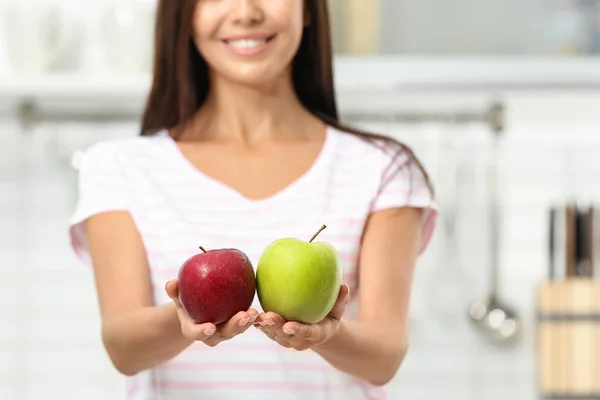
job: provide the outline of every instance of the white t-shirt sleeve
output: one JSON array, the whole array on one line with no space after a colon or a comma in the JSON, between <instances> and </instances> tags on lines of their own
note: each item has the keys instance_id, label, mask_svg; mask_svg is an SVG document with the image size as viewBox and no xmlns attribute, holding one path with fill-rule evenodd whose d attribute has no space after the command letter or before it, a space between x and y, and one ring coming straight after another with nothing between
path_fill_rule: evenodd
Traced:
<instances>
[{"instance_id":1,"label":"white t-shirt sleeve","mask_svg":"<svg viewBox=\"0 0 600 400\"><path fill-rule=\"evenodd\" d=\"M92 265L84 224L86 220L92 216L105 212L128 210L128 202L126 186L122 168L116 154L117 147L108 143L101 143L90 147L87 151L77 154L74 159L74 165L78 170L78 198L75 211L70 220L69 227L69 233L72 247L79 260L88 266Z\"/></svg>"},{"instance_id":2,"label":"white t-shirt sleeve","mask_svg":"<svg viewBox=\"0 0 600 400\"><path fill-rule=\"evenodd\" d=\"M423 210L422 229L422 242L420 248L421 253L427 248L435 228L438 214L432 191L428 185L426 175L420 167L416 156L407 150L401 150L391 156L387 156L381 175L381 181L376 198L373 203L372 212L393 208L410 207L418 208Z\"/></svg>"}]
</instances>

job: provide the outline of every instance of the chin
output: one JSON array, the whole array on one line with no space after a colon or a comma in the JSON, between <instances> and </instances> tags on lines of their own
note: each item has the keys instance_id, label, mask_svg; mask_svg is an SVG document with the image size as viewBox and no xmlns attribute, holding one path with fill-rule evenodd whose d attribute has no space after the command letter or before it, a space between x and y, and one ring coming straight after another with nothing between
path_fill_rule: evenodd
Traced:
<instances>
[{"instance_id":1,"label":"chin","mask_svg":"<svg viewBox=\"0 0 600 400\"><path fill-rule=\"evenodd\" d=\"M287 70L278 68L240 68L227 74L223 75L228 81L242 85L252 87L263 87L275 85L282 79L287 77Z\"/></svg>"}]
</instances>

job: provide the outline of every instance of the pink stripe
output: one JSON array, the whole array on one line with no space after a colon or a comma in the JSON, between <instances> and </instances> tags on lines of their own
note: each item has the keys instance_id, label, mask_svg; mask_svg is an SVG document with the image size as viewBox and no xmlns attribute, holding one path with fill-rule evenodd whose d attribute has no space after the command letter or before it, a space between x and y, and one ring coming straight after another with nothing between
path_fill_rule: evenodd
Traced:
<instances>
[{"instance_id":1,"label":"pink stripe","mask_svg":"<svg viewBox=\"0 0 600 400\"><path fill-rule=\"evenodd\" d=\"M195 207L180 207L178 213L185 216L185 225L180 225L179 229L189 229L183 234L192 230L197 233L199 228L207 227L206 236L210 238L216 229L223 229L227 232L227 228L217 226L219 218L228 220L239 219L242 224L257 217L264 219L263 223L269 226L261 225L266 229L276 230L273 237L266 237L266 239L275 239L280 238L277 227L294 225L305 221L301 219L281 223L278 217L286 218L294 211L286 212L280 210L270 214L259 210L249 210L241 208L239 204L227 204L221 199L209 200L198 200L194 198L180 200L187 202L200 201L199 205L204 205L204 208ZM132 214L136 223L144 229L144 234L161 226L169 226L173 221L172 214L163 213L159 210L166 205L162 203L146 205L138 203ZM369 216L369 206L373 200L372 196L365 196L364 200L360 198L353 202L337 203L336 207L348 210L349 213L364 212L365 218ZM337 217L331 221L316 221L327 224L331 235L335 228L340 230L357 229L356 235L361 236L363 224L345 224ZM319 203L311 205L305 204L298 208L303 209L319 208L323 205ZM143 210L158 209L158 211L151 213ZM402 198L396 200L402 205ZM252 218L247 214L252 211Z\"/></svg>"},{"instance_id":2,"label":"pink stripe","mask_svg":"<svg viewBox=\"0 0 600 400\"><path fill-rule=\"evenodd\" d=\"M242 241L248 245L258 244L262 245L266 242L269 243L277 238L271 234L255 235L236 236L232 235L223 235L216 232L212 232L207 235L207 241L220 242L231 242L235 241L238 242ZM361 239L362 232L351 233L327 233L326 237L328 242L359 243ZM160 233L156 232L145 232L145 236L149 238L172 238L171 234Z\"/></svg>"},{"instance_id":3,"label":"pink stripe","mask_svg":"<svg viewBox=\"0 0 600 400\"><path fill-rule=\"evenodd\" d=\"M344 273L343 276L343 281L347 283L356 281L358 277L358 273L354 272L352 273Z\"/></svg>"},{"instance_id":4,"label":"pink stripe","mask_svg":"<svg viewBox=\"0 0 600 400\"><path fill-rule=\"evenodd\" d=\"M128 386L127 391L127 397L130 398L140 390L140 386L138 382L137 381Z\"/></svg>"},{"instance_id":5,"label":"pink stripe","mask_svg":"<svg viewBox=\"0 0 600 400\"><path fill-rule=\"evenodd\" d=\"M406 187L398 188L394 187L393 189L387 189L381 193L379 197L382 198L392 198L394 202L397 202L402 199L408 197L409 193L411 193L411 189L410 187Z\"/></svg>"},{"instance_id":6,"label":"pink stripe","mask_svg":"<svg viewBox=\"0 0 600 400\"><path fill-rule=\"evenodd\" d=\"M195 196L183 197L181 201L188 201L179 206L179 210L188 214L187 222L192 223L201 224L206 221L207 216L238 216L241 218L247 218L249 209L239 208L239 200L230 197L214 196L207 198L198 198L201 196ZM151 225L158 222L169 222L165 218L164 214L150 212L149 209L157 209L159 212L161 207L165 206L163 202L156 202L147 204L142 201L135 204L141 208L137 210L136 216L139 221ZM338 202L336 207L342 207L352 212L368 210L368 204L372 197L367 193L363 196L360 194L349 194L349 201ZM296 198L293 202L287 202L287 205L291 207L297 204L299 208L303 209L322 206L321 202L310 202L306 200ZM278 223L280 219L274 218L274 214L260 211L261 210L252 210L254 216L264 216L266 220L272 220L273 224ZM280 213L283 218L288 217L289 213L284 214ZM330 225L334 227L335 223L326 221ZM191 200L199 203L190 205ZM339 217L334 217L333 221L339 220ZM203 209L202 205L207 205ZM139 210L143 208L145 211Z\"/></svg>"},{"instance_id":7,"label":"pink stripe","mask_svg":"<svg viewBox=\"0 0 600 400\"><path fill-rule=\"evenodd\" d=\"M266 363L236 362L198 363L173 361L164 365L162 368L173 370L267 370L265 371L281 370L283 366L279 363ZM295 363L291 363L285 366L293 370L319 372L323 372L327 369L327 365Z\"/></svg>"},{"instance_id":8,"label":"pink stripe","mask_svg":"<svg viewBox=\"0 0 600 400\"><path fill-rule=\"evenodd\" d=\"M229 341L221 344L218 347L212 348L201 343L193 345L188 348L189 351L215 351L216 348L220 351L248 351L252 352L273 351L284 349L279 345L274 342L272 343L258 343L254 344L250 343L238 343Z\"/></svg>"},{"instance_id":9,"label":"pink stripe","mask_svg":"<svg viewBox=\"0 0 600 400\"><path fill-rule=\"evenodd\" d=\"M372 387L372 388L375 393L371 396L370 394L369 397L365 400L385 400L387 399L387 395L385 390L380 387Z\"/></svg>"},{"instance_id":10,"label":"pink stripe","mask_svg":"<svg viewBox=\"0 0 600 400\"><path fill-rule=\"evenodd\" d=\"M179 271L179 267L170 267L166 268L154 269L153 272L160 276L164 276L168 279L172 279L177 276ZM355 281L358 276L358 272L343 272L343 281Z\"/></svg>"},{"instance_id":11,"label":"pink stripe","mask_svg":"<svg viewBox=\"0 0 600 400\"><path fill-rule=\"evenodd\" d=\"M164 292L165 288L166 282L172 279L176 279L178 274L178 270L172 270L171 274L163 273L161 272L160 276L164 276L164 281L158 281L160 282L153 281L152 288L153 286L154 291L159 292ZM345 273L343 276L342 283L346 284L350 286L355 286L358 277L358 273Z\"/></svg>"},{"instance_id":12,"label":"pink stripe","mask_svg":"<svg viewBox=\"0 0 600 400\"><path fill-rule=\"evenodd\" d=\"M340 214L329 219L329 215L326 223L331 228L336 227L340 229L345 229L349 227L361 228L365 223L369 213L363 213L365 214L358 217L354 217L343 214ZM304 219L299 218L291 219L293 218L285 219L289 217L289 215L283 215L282 218L278 218L270 222L262 221L260 226L256 226L257 229L267 229L279 228L282 226L288 226L296 224ZM210 230L211 228L218 229L223 229L222 221L218 220L212 221L203 219L202 227ZM253 213L254 216L255 214L269 216L273 215L265 212L261 213L257 211ZM200 208L197 208L198 211L204 211Z\"/></svg>"},{"instance_id":13,"label":"pink stripe","mask_svg":"<svg viewBox=\"0 0 600 400\"><path fill-rule=\"evenodd\" d=\"M244 207L240 207L239 201L236 197L219 195L205 196L200 196L199 193L192 193L186 192L182 194L177 194L182 202L176 209L189 213L189 222L203 223L202 218L193 219L194 216L211 215L238 215L247 217L249 210ZM336 196L336 207L342 207L348 210L352 213L366 211L366 205L377 193L372 193L363 191L354 193L349 193L343 198ZM145 202L142 199L135 204L138 208L136 215L143 222L153 223L160 219L162 214L153 212L155 210L160 211L160 207L164 206L164 202L159 201ZM296 206L301 209L313 207L322 207L323 201L315 201L314 194L305 198L295 197L285 203L288 211ZM257 209L252 211L253 216L265 216L266 220L272 220L274 224L280 220L273 218L274 214L264 210ZM291 214L285 213L284 218ZM401 182L394 182L395 186ZM284 210L275 210L280 212ZM336 217L334 221L340 217Z\"/></svg>"},{"instance_id":14,"label":"pink stripe","mask_svg":"<svg viewBox=\"0 0 600 400\"><path fill-rule=\"evenodd\" d=\"M430 211L427 219L422 229L423 233L422 241L420 251L421 255L426 249L433 235L434 230L437 220L438 212L434 210Z\"/></svg>"},{"instance_id":15,"label":"pink stripe","mask_svg":"<svg viewBox=\"0 0 600 400\"><path fill-rule=\"evenodd\" d=\"M362 386L357 380L353 380L337 385L312 383L310 382L249 382L237 381L189 382L166 380L154 382L153 387L159 389L182 390L206 390L217 389L250 390L289 390L312 391L320 391L327 392L333 389L341 389L350 388L356 386Z\"/></svg>"},{"instance_id":16,"label":"pink stripe","mask_svg":"<svg viewBox=\"0 0 600 400\"><path fill-rule=\"evenodd\" d=\"M148 257L154 258L159 260L170 259L174 257L178 257L182 258L182 263L188 257L196 252L196 249L188 248L181 248L168 251L147 250ZM359 257L358 251L339 251L338 253L341 260L347 263L351 263L352 264L357 262ZM255 254L248 254L248 256L252 256ZM160 268L166 270L170 268L168 268ZM181 254L181 257L178 255Z\"/></svg>"},{"instance_id":17,"label":"pink stripe","mask_svg":"<svg viewBox=\"0 0 600 400\"><path fill-rule=\"evenodd\" d=\"M80 234L82 227L78 224L70 227L69 231L71 240L71 245L76 256L79 261L83 264L89 267L93 267L93 262L92 262L88 247L86 245L82 240Z\"/></svg>"}]
</instances>

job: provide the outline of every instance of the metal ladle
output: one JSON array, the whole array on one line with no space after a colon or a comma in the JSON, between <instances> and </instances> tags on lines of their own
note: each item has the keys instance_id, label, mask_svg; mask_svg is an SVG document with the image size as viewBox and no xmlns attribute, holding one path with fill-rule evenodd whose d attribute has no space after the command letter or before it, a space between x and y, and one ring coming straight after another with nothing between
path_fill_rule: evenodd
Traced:
<instances>
[{"instance_id":1,"label":"metal ladle","mask_svg":"<svg viewBox=\"0 0 600 400\"><path fill-rule=\"evenodd\" d=\"M479 328L483 330L490 339L497 343L511 343L515 342L521 330L521 322L515 309L503 302L499 295L499 271L500 219L500 204L498 190L498 177L499 173L498 162L498 146L501 134L499 129L494 133L489 168L489 204L490 208L491 264L491 287L489 297L485 300L479 300L472 303L469 309L470 318Z\"/></svg>"}]
</instances>

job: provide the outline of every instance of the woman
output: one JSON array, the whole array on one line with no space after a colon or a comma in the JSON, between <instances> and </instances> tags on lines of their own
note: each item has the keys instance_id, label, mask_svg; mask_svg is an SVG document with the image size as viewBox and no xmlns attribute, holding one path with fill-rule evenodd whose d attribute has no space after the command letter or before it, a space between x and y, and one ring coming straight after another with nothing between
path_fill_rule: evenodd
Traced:
<instances>
[{"instance_id":1,"label":"woman","mask_svg":"<svg viewBox=\"0 0 600 400\"><path fill-rule=\"evenodd\" d=\"M407 317L414 265L432 235L436 214L427 176L408 148L389 139L345 128L338 120L333 87L328 15L325 0L161 0L158 7L154 80L143 119L142 136L99 143L87 150L80 166L80 197L70 230L75 253L94 269L101 312L103 343L114 365L128 379L128 399L381 399L383 386L395 375L407 351ZM334 309L324 321L309 326L286 320L272 313L259 313L259 302L222 325L194 324L177 301L177 271L183 261L199 249L234 247L246 252L255 266L266 245L281 237L309 238L324 222L328 227L318 238L333 244L340 253L345 277Z\"/></svg>"}]
</instances>

